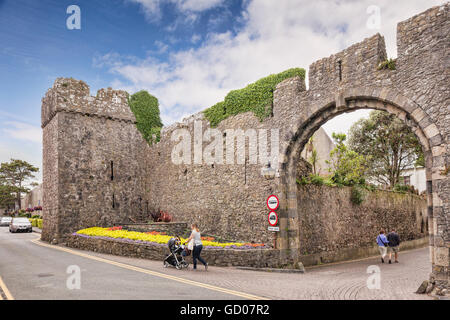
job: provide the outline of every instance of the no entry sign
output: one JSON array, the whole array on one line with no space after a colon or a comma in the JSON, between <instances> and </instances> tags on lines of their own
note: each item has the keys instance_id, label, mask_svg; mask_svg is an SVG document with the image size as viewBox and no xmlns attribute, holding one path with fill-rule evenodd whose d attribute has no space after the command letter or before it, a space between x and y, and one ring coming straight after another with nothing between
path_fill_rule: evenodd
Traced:
<instances>
[{"instance_id":1,"label":"no entry sign","mask_svg":"<svg viewBox=\"0 0 450 320\"><path fill-rule=\"evenodd\" d=\"M277 196L273 195L272 195L268 197L266 201L267 206L269 209L270 210L274 210L278 209L279 205L279 200Z\"/></svg>"},{"instance_id":2,"label":"no entry sign","mask_svg":"<svg viewBox=\"0 0 450 320\"><path fill-rule=\"evenodd\" d=\"M276 212L272 211L271 211L268 216L268 220L271 227L272 225L272 227L277 225L278 221L278 216Z\"/></svg>"}]
</instances>

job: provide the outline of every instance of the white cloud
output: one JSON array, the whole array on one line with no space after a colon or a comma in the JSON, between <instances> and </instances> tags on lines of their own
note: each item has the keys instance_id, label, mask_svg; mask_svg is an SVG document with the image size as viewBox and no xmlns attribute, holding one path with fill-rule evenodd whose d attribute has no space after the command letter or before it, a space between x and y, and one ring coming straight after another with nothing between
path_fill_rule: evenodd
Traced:
<instances>
[{"instance_id":1,"label":"white cloud","mask_svg":"<svg viewBox=\"0 0 450 320\"><path fill-rule=\"evenodd\" d=\"M127 0L131 2L140 4L143 11L147 19L152 22L157 21L161 18L161 7L160 9L161 1L159 0Z\"/></svg>"},{"instance_id":2,"label":"white cloud","mask_svg":"<svg viewBox=\"0 0 450 320\"><path fill-rule=\"evenodd\" d=\"M170 1L174 2L181 12L182 11L189 11L198 12L205 11L218 6L222 4L225 0L172 0Z\"/></svg>"},{"instance_id":3,"label":"white cloud","mask_svg":"<svg viewBox=\"0 0 450 320\"><path fill-rule=\"evenodd\" d=\"M28 162L39 168L40 170L33 181L42 181L42 131L40 127L19 121L5 121L0 124L2 128L0 131L0 162L7 162L11 159L20 159ZM15 118L15 116L9 115L5 112L0 111L0 117L11 118Z\"/></svg>"},{"instance_id":4,"label":"white cloud","mask_svg":"<svg viewBox=\"0 0 450 320\"><path fill-rule=\"evenodd\" d=\"M146 89L160 99L163 120L167 125L185 116L204 109L223 99L229 90L241 87L271 73L276 73L292 67L308 67L312 62L337 52L378 32L386 37L388 55L392 57L396 56L396 24L405 19L443 1L433 0L425 2L421 0L395 1L382 0L375 2L381 8L381 24L379 30L368 29L366 25L369 16L366 11L373 1L342 1L255 0L248 1L243 15L244 27L235 34L229 33L209 33L199 48L169 53L169 61L160 61L151 57L133 58L108 55L110 71L118 75L115 84L132 91ZM207 8L202 1L183 1L176 1L178 7L193 11ZM215 1L216 6L221 1Z\"/></svg>"},{"instance_id":5,"label":"white cloud","mask_svg":"<svg viewBox=\"0 0 450 320\"><path fill-rule=\"evenodd\" d=\"M8 122L4 122L2 131L11 138L20 140L24 140L38 143L42 143L42 131L40 127L34 126L26 123L14 121L10 121Z\"/></svg>"},{"instance_id":6,"label":"white cloud","mask_svg":"<svg viewBox=\"0 0 450 320\"><path fill-rule=\"evenodd\" d=\"M169 0L165 2L172 4L179 13L186 15L187 19L193 21L197 20L197 14L211 9L220 6L225 0ZM146 17L149 21L154 22L160 20L162 16L162 12L161 7L164 1L158 0L127 0L140 5Z\"/></svg>"}]
</instances>

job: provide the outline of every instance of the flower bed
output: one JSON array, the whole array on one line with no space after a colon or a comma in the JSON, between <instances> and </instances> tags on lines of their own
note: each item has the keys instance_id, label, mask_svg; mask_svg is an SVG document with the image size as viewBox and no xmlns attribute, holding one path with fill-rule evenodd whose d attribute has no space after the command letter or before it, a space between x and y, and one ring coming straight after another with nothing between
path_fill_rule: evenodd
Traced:
<instances>
[{"instance_id":1,"label":"flower bed","mask_svg":"<svg viewBox=\"0 0 450 320\"><path fill-rule=\"evenodd\" d=\"M88 238L89 237L108 240L108 239L139 243L146 243L160 245L166 245L169 240L172 236L157 232L147 232L147 233L124 230L120 227L107 228L93 227L81 230L80 230L72 235ZM247 243L237 242L230 242L222 243L212 240L215 238L209 237L207 238L203 238L202 242L205 249L251 249L255 248L264 249L269 247L264 244ZM181 238L182 243L186 242L187 238Z\"/></svg>"}]
</instances>

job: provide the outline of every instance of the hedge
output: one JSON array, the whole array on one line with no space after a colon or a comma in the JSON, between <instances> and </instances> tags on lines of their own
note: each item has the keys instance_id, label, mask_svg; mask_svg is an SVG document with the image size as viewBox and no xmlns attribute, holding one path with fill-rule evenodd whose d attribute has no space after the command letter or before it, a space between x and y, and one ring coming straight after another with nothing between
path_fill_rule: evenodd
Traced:
<instances>
[{"instance_id":1,"label":"hedge","mask_svg":"<svg viewBox=\"0 0 450 320\"><path fill-rule=\"evenodd\" d=\"M43 225L43 219L33 218L31 218L29 219L33 227L38 227L36 228L42 229Z\"/></svg>"},{"instance_id":2,"label":"hedge","mask_svg":"<svg viewBox=\"0 0 450 320\"><path fill-rule=\"evenodd\" d=\"M298 76L305 80L305 70L301 68L293 68L277 74L272 74L253 83L248 85L242 89L230 91L222 102L220 102L209 108L204 111L205 117L209 120L211 127L215 127L223 120L230 116L245 112L252 111L259 120L262 121L272 114L273 95L276 85L286 79Z\"/></svg>"}]
</instances>

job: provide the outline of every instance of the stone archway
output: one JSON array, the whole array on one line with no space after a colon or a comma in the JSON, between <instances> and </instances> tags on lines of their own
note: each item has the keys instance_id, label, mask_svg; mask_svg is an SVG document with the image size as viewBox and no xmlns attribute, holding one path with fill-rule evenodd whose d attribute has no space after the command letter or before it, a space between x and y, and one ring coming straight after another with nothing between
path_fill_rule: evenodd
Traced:
<instances>
[{"instance_id":1,"label":"stone archway","mask_svg":"<svg viewBox=\"0 0 450 320\"><path fill-rule=\"evenodd\" d=\"M439 184L447 178L442 172L446 148L444 141L437 127L421 107L394 89L386 88L354 88L339 92L334 100L313 107L308 117L298 122L296 126L296 132L292 134L290 141L283 153L280 174L280 189L283 203L280 220L281 230L280 247L285 259L289 254L289 258L296 262L300 260L299 225L298 221L299 217L297 203L296 167L299 156L305 145L314 132L329 120L343 113L350 112L360 109L372 109L383 110L395 115L407 124L420 140L424 152L426 168L428 216L430 247L430 254L432 266L432 277L436 279L436 284L442 287L448 287L448 271L449 249L446 245L445 234L445 228L438 227L446 224L446 215L443 209L443 203L437 190Z\"/></svg>"}]
</instances>

